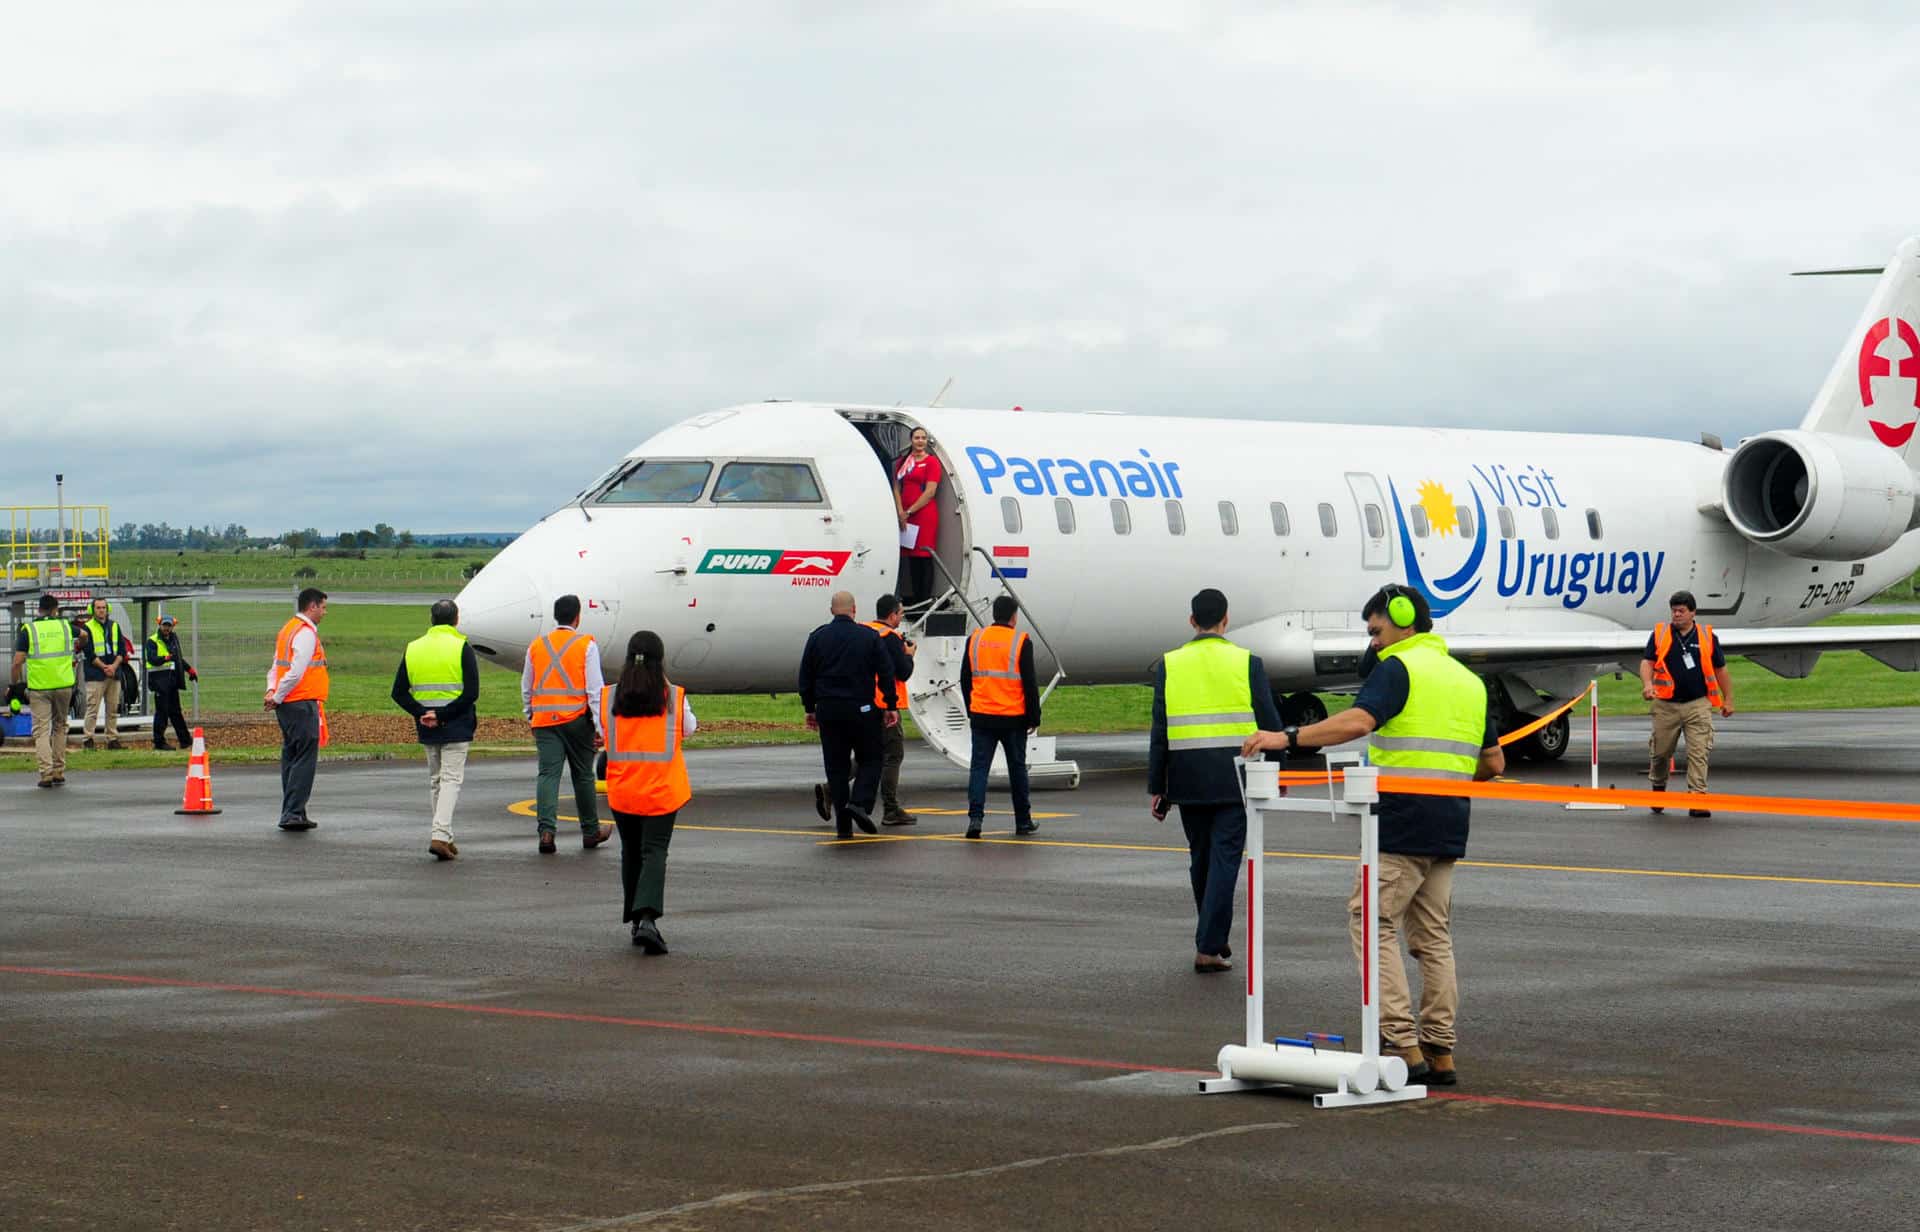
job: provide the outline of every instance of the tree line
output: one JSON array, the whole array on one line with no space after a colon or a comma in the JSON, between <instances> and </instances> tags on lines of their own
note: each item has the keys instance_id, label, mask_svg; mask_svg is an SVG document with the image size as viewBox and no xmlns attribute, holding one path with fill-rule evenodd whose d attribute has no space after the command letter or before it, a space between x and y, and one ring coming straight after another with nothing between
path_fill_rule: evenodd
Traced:
<instances>
[{"instance_id":1,"label":"tree line","mask_svg":"<svg viewBox=\"0 0 1920 1232\"><path fill-rule=\"evenodd\" d=\"M211 551L269 548L277 544L291 550L333 548L353 550L410 548L424 541L440 546L488 546L498 541L498 535L433 535L419 538L410 530L398 530L382 521L372 527L326 534L313 527L291 530L276 535L256 536L235 522L217 530L212 524L176 528L164 522L158 524L125 522L113 529L110 545L116 548L163 549ZM33 538L52 541L56 531L35 531ZM78 538L71 530L66 537L71 541Z\"/></svg>"}]
</instances>

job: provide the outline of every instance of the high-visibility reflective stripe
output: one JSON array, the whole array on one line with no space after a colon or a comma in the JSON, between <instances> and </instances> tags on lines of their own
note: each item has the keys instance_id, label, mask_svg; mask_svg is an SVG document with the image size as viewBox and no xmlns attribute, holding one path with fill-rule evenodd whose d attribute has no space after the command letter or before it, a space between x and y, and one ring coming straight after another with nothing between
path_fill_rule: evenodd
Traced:
<instances>
[{"instance_id":1,"label":"high-visibility reflective stripe","mask_svg":"<svg viewBox=\"0 0 1920 1232\"><path fill-rule=\"evenodd\" d=\"M1478 743L1430 737L1406 736L1384 736L1375 734L1370 737L1370 745L1376 749L1397 752L1427 752L1452 755L1478 757L1481 748Z\"/></svg>"},{"instance_id":2,"label":"high-visibility reflective stripe","mask_svg":"<svg viewBox=\"0 0 1920 1232\"><path fill-rule=\"evenodd\" d=\"M640 762L663 763L672 761L678 739L679 715L683 694L682 689L672 689L668 698L668 712L665 716L664 733L664 749L657 752L625 749L618 746L617 736L618 724L612 724L607 727L608 741L607 753L609 762Z\"/></svg>"},{"instance_id":3,"label":"high-visibility reflective stripe","mask_svg":"<svg viewBox=\"0 0 1920 1232\"><path fill-rule=\"evenodd\" d=\"M1472 780L1475 774L1471 771L1459 770L1430 767L1398 766L1391 767L1394 777L1443 779L1456 780Z\"/></svg>"},{"instance_id":4,"label":"high-visibility reflective stripe","mask_svg":"<svg viewBox=\"0 0 1920 1232\"><path fill-rule=\"evenodd\" d=\"M1187 726L1214 725L1236 723L1253 723L1257 720L1253 711L1187 715L1167 718L1168 727Z\"/></svg>"},{"instance_id":5,"label":"high-visibility reflective stripe","mask_svg":"<svg viewBox=\"0 0 1920 1232\"><path fill-rule=\"evenodd\" d=\"M549 655L549 663L531 691L532 698L560 699L563 704L540 704L536 699L532 709L538 712L564 711L584 708L589 701L584 678L577 687L567 678L562 657L567 649L582 636L576 632L564 644L556 646L550 633L541 639Z\"/></svg>"},{"instance_id":6,"label":"high-visibility reflective stripe","mask_svg":"<svg viewBox=\"0 0 1920 1232\"><path fill-rule=\"evenodd\" d=\"M1203 748L1224 748L1239 749L1243 746L1246 736L1241 734L1221 735L1205 735L1186 737L1178 737L1169 732L1169 744L1184 750Z\"/></svg>"},{"instance_id":7,"label":"high-visibility reflective stripe","mask_svg":"<svg viewBox=\"0 0 1920 1232\"><path fill-rule=\"evenodd\" d=\"M451 692L457 696L463 689L463 682L438 682L434 683L426 683L410 684L410 692L416 696L424 692Z\"/></svg>"}]
</instances>

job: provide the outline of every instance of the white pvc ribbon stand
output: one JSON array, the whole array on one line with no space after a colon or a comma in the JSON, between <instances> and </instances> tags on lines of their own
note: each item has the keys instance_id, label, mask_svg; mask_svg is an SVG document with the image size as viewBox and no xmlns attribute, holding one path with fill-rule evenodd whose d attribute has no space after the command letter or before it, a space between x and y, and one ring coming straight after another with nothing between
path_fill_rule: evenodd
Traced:
<instances>
[{"instance_id":1,"label":"white pvc ribbon stand","mask_svg":"<svg viewBox=\"0 0 1920 1232\"><path fill-rule=\"evenodd\" d=\"M1590 748L1590 789L1599 791L1598 708L1598 683L1597 678L1590 682L1589 694ZM1623 811L1626 806L1616 803L1594 802L1571 802L1564 805L1564 811Z\"/></svg>"},{"instance_id":2,"label":"white pvc ribbon stand","mask_svg":"<svg viewBox=\"0 0 1920 1232\"><path fill-rule=\"evenodd\" d=\"M1224 1045L1216 1057L1221 1076L1199 1081L1200 1093L1218 1093L1276 1087L1310 1089L1316 1108L1363 1106L1421 1099L1428 1093L1424 1085L1408 1083L1406 1061L1379 1052L1378 873L1377 768L1361 764L1360 753L1328 754L1329 768L1344 767L1343 790L1325 800L1287 796L1278 779L1280 763L1237 759L1247 811L1246 1043ZM1330 805L1333 815L1358 817L1361 831L1361 877L1364 898L1360 1052L1350 1052L1321 1046L1338 1038L1313 1034L1301 1039L1268 1041L1263 1030L1264 822L1266 812L1320 813Z\"/></svg>"}]
</instances>

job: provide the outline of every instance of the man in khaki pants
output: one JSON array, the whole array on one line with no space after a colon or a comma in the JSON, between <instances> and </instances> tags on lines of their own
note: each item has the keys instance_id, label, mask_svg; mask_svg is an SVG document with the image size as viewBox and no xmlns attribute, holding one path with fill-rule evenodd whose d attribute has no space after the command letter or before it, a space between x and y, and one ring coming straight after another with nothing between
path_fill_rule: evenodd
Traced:
<instances>
[{"instance_id":1,"label":"man in khaki pants","mask_svg":"<svg viewBox=\"0 0 1920 1232\"><path fill-rule=\"evenodd\" d=\"M1335 745L1366 736L1370 762L1395 776L1485 781L1502 772L1505 762L1483 682L1450 655L1444 640L1434 633L1430 606L1421 591L1392 583L1367 600L1361 613L1378 659L1350 709L1307 727L1250 735L1241 747L1244 757L1269 749ZM1465 855L1470 821L1469 799L1382 792L1378 806L1380 856L1376 910L1382 1050L1407 1062L1409 1080L1450 1087L1460 1081L1454 1060L1459 999L1450 924L1451 893L1456 862ZM1364 961L1364 873L1356 868L1354 889L1348 901L1350 936L1357 961ZM1401 934L1420 968L1421 992L1416 1016L1401 951Z\"/></svg>"},{"instance_id":2,"label":"man in khaki pants","mask_svg":"<svg viewBox=\"0 0 1920 1232\"><path fill-rule=\"evenodd\" d=\"M118 737L119 708L121 700L121 687L118 674L121 666L127 662L131 646L117 622L112 618L107 599L95 599L92 604L91 615L84 625L90 646L84 662L86 708L83 717L83 749L95 749L96 712L105 708L104 726L108 749L117 750L124 747Z\"/></svg>"},{"instance_id":3,"label":"man in khaki pants","mask_svg":"<svg viewBox=\"0 0 1920 1232\"><path fill-rule=\"evenodd\" d=\"M39 619L23 624L17 635L10 676L16 686L24 685L29 697L36 750L39 788L52 788L64 785L69 713L75 682L75 640L71 627L59 614L58 601L51 595L42 595L38 605Z\"/></svg>"},{"instance_id":4,"label":"man in khaki pants","mask_svg":"<svg viewBox=\"0 0 1920 1232\"><path fill-rule=\"evenodd\" d=\"M1670 600L1671 622L1658 625L1649 638L1640 667L1644 698L1651 703L1652 729L1649 745L1649 779L1651 791L1666 792L1672 756L1681 731L1685 733L1688 793L1706 793L1709 757L1714 745L1713 711L1717 709L1723 717L1732 716L1731 687L1723 650L1711 626L1695 622L1697 604L1691 591L1675 591ZM1692 818L1709 818L1710 810L1694 807L1688 811Z\"/></svg>"}]
</instances>

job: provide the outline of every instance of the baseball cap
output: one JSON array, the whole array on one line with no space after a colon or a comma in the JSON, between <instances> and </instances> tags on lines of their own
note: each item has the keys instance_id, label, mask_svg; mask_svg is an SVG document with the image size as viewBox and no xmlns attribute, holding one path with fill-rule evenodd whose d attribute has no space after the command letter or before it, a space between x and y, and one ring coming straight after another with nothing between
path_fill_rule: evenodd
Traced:
<instances>
[{"instance_id":1,"label":"baseball cap","mask_svg":"<svg viewBox=\"0 0 1920 1232\"><path fill-rule=\"evenodd\" d=\"M163 615L158 618L158 623L164 625L171 625L177 623L177 618L172 615Z\"/></svg>"}]
</instances>

